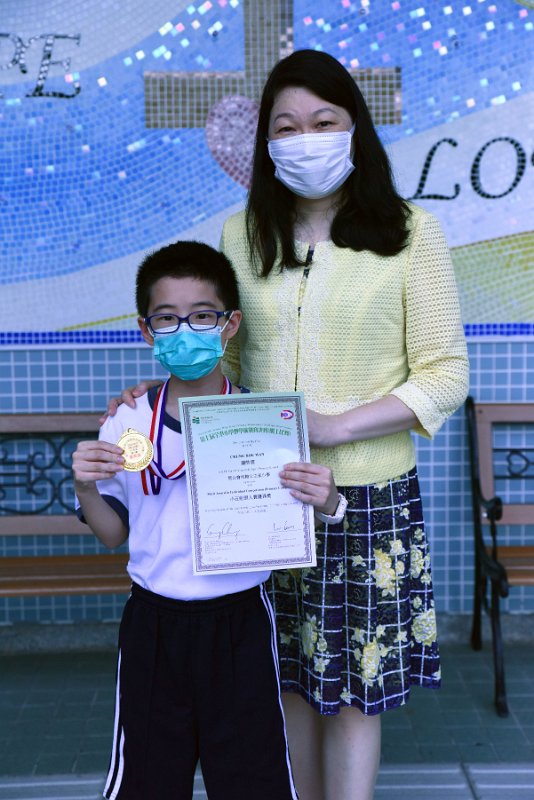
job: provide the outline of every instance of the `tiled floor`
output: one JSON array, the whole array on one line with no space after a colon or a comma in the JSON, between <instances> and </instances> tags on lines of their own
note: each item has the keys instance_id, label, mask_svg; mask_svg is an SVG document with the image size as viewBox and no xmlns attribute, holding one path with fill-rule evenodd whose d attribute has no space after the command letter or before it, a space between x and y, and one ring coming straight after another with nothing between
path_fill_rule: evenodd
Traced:
<instances>
[{"instance_id":1,"label":"tiled floor","mask_svg":"<svg viewBox=\"0 0 534 800\"><path fill-rule=\"evenodd\" d=\"M375 800L508 800L534 800L534 644L507 644L506 649L507 686L511 714L505 719L497 717L492 704L492 670L489 649L475 654L465 645L449 644L442 645L444 686L440 691L415 689L407 706L383 716L383 758ZM0 799L56 798L75 800L99 797L109 753L113 713L115 658L113 652L22 655L5 655L0 658ZM195 798L206 798L199 778Z\"/></svg>"}]
</instances>

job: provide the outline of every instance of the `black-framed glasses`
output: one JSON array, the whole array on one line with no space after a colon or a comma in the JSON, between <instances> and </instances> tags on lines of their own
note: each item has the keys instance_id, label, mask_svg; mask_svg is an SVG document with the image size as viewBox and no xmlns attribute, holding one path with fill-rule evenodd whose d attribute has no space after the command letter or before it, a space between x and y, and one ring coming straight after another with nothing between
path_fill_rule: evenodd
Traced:
<instances>
[{"instance_id":1,"label":"black-framed glasses","mask_svg":"<svg viewBox=\"0 0 534 800\"><path fill-rule=\"evenodd\" d=\"M170 313L164 313L154 314L143 319L145 323L153 335L171 334L177 332L182 323L186 323L191 330L199 332L207 331L217 327L221 317L229 318L233 311L198 310L191 313L185 317Z\"/></svg>"}]
</instances>

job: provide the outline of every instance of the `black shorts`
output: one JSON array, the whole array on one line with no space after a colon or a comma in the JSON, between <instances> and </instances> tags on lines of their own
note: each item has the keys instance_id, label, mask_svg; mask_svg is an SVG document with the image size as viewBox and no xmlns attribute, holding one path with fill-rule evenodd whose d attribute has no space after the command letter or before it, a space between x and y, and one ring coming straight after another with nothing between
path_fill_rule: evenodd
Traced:
<instances>
[{"instance_id":1,"label":"black shorts","mask_svg":"<svg viewBox=\"0 0 534 800\"><path fill-rule=\"evenodd\" d=\"M290 800L297 798L290 765L280 691L273 612L263 586L209 600L183 601L165 598L134 585L124 610L119 636L119 654L113 752L103 797L109 800L191 800L196 764L200 762L208 796L212 800Z\"/></svg>"}]
</instances>

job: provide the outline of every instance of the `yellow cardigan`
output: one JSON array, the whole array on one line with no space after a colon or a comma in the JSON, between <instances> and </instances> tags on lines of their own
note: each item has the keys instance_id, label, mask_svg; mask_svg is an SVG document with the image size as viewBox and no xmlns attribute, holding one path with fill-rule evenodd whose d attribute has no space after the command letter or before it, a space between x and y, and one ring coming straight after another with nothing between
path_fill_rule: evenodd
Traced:
<instances>
[{"instance_id":1,"label":"yellow cardigan","mask_svg":"<svg viewBox=\"0 0 534 800\"><path fill-rule=\"evenodd\" d=\"M239 282L243 320L239 333L228 345L223 367L231 379L257 392L302 390L308 407L323 414L336 414L393 393L415 413L421 425L416 431L431 438L464 400L468 389L468 361L454 273L447 244L436 217L416 206L412 206L410 244L397 256L389 257L337 247L330 240L317 243L307 278L304 268L273 269L267 279L258 277L250 263L243 212L230 217L224 225L220 247L235 266ZM337 485L356 485L380 482L397 476L414 467L415 459L412 437L408 431L364 441L358 441L332 448L312 448L312 461L331 467ZM309 245L298 242L298 255L305 257Z\"/></svg>"}]
</instances>

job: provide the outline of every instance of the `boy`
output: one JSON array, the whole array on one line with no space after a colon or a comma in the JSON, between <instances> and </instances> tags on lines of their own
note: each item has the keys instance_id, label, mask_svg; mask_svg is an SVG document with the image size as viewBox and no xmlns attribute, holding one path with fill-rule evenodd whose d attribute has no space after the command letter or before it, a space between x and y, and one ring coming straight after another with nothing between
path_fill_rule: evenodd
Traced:
<instances>
[{"instance_id":1,"label":"boy","mask_svg":"<svg viewBox=\"0 0 534 800\"><path fill-rule=\"evenodd\" d=\"M171 377L138 400L134 410L124 405L101 428L99 441L81 441L72 457L76 492L82 516L100 540L111 549L129 539L132 592L126 604L120 628L114 746L104 796L110 800L190 800L196 764L200 760L209 800L284 800L297 797L291 774L279 688L273 615L263 584L269 572L193 576L187 499L177 398L248 391L231 385L222 373L220 363L227 341L237 333L241 318L236 277L226 257L203 243L179 241L146 257L137 273L136 298L141 333ZM280 481L298 498L329 514L339 500L329 469L312 464L294 464L285 466Z\"/></svg>"}]
</instances>

